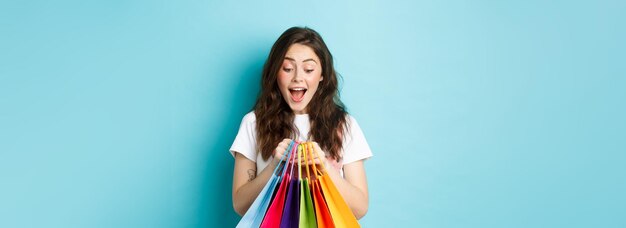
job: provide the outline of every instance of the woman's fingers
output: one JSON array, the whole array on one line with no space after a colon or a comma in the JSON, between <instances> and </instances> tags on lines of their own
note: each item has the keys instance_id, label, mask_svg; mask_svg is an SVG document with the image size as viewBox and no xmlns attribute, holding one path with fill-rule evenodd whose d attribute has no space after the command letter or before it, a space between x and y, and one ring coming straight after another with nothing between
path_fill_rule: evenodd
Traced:
<instances>
[{"instance_id":1,"label":"woman's fingers","mask_svg":"<svg viewBox=\"0 0 626 228\"><path fill-rule=\"evenodd\" d=\"M293 162L298 162L298 160L304 164L306 163L319 165L322 164L327 164L326 154L321 148L317 142L311 142L311 144L307 146L306 150L299 154L299 158L293 155L294 159ZM274 160L278 162L282 158L289 152L287 150L292 141L291 139L285 138L278 145L274 153Z\"/></svg>"},{"instance_id":2,"label":"woman's fingers","mask_svg":"<svg viewBox=\"0 0 626 228\"><path fill-rule=\"evenodd\" d=\"M275 160L279 160L284 157L283 156L292 140L287 138L285 138L279 143L274 152L274 158Z\"/></svg>"},{"instance_id":3,"label":"woman's fingers","mask_svg":"<svg viewBox=\"0 0 626 228\"><path fill-rule=\"evenodd\" d=\"M313 161L316 164L326 163L326 154L320 147L318 143L314 142L313 143L313 149L314 151L312 152L313 156L312 155Z\"/></svg>"}]
</instances>

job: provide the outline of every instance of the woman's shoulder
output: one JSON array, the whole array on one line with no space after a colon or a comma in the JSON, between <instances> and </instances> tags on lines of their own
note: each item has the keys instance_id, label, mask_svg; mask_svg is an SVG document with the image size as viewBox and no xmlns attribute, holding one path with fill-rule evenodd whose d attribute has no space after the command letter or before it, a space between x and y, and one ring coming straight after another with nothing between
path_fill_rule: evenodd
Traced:
<instances>
[{"instance_id":1,"label":"woman's shoulder","mask_svg":"<svg viewBox=\"0 0 626 228\"><path fill-rule=\"evenodd\" d=\"M355 119L351 114L347 113L345 114L345 118L348 123L353 122L357 121Z\"/></svg>"},{"instance_id":2,"label":"woman's shoulder","mask_svg":"<svg viewBox=\"0 0 626 228\"><path fill-rule=\"evenodd\" d=\"M346 123L348 126L348 128L353 128L353 125L358 125L357 121L356 120L353 116L348 113L346 113L345 117Z\"/></svg>"},{"instance_id":3,"label":"woman's shoulder","mask_svg":"<svg viewBox=\"0 0 626 228\"><path fill-rule=\"evenodd\" d=\"M250 112L245 115L244 116L242 120L242 123L255 123L256 121L256 116L254 112L255 111L252 111Z\"/></svg>"}]
</instances>

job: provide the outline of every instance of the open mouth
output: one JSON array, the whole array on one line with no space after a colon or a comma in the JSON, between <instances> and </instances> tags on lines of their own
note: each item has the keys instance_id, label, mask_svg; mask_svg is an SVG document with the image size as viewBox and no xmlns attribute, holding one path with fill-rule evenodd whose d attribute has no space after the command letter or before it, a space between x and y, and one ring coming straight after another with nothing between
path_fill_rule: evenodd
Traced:
<instances>
[{"instance_id":1,"label":"open mouth","mask_svg":"<svg viewBox=\"0 0 626 228\"><path fill-rule=\"evenodd\" d=\"M291 96L292 100L295 102L299 102L303 100L304 98L305 92L306 94L307 89L298 87L299 88L291 88L289 89Z\"/></svg>"}]
</instances>

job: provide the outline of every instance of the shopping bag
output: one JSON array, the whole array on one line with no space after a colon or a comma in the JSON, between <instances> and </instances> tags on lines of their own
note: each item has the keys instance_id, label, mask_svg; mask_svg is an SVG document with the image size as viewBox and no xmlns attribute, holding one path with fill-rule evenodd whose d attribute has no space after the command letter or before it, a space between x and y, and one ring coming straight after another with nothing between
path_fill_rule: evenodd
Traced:
<instances>
[{"instance_id":1,"label":"shopping bag","mask_svg":"<svg viewBox=\"0 0 626 228\"><path fill-rule=\"evenodd\" d=\"M323 170L321 176L318 177L321 188L324 198L326 202L335 226L338 227L360 227L356 218L347 204L330 178L327 169L323 163L321 163ZM317 156L320 156L318 152L314 150ZM312 149L312 145L308 147Z\"/></svg>"},{"instance_id":2,"label":"shopping bag","mask_svg":"<svg viewBox=\"0 0 626 228\"><path fill-rule=\"evenodd\" d=\"M296 154L292 154L292 159L290 164L292 165L290 175L289 186L287 190L287 194L283 211L281 219L280 228L297 228L299 224L299 212L300 202L299 198L300 190L300 185L298 177L294 171L297 167L295 165L296 159L295 161Z\"/></svg>"},{"instance_id":3,"label":"shopping bag","mask_svg":"<svg viewBox=\"0 0 626 228\"><path fill-rule=\"evenodd\" d=\"M255 200L250 207L246 212L236 227L239 228L255 227L259 227L262 221L275 189L276 185L280 181L280 177L277 175L278 171L281 171L287 164L283 162L286 155L289 161L291 153L285 153L281 159L281 162L275 168L268 182L261 191ZM291 149L294 143L293 141L288 145L287 152Z\"/></svg>"},{"instance_id":4,"label":"shopping bag","mask_svg":"<svg viewBox=\"0 0 626 228\"><path fill-rule=\"evenodd\" d=\"M320 170L317 169L316 165L312 165L313 172L312 179L310 185L311 192L315 211L317 226L320 228L333 228L335 227L329 210L326 202L322 193L322 190L319 184L319 180L317 177L322 174ZM305 154L312 155L312 149L311 144L304 145L307 150Z\"/></svg>"},{"instance_id":5,"label":"shopping bag","mask_svg":"<svg viewBox=\"0 0 626 228\"><path fill-rule=\"evenodd\" d=\"M301 179L300 209L299 220L299 228L317 228L315 213L315 210L313 206L313 203L309 186L309 180L310 174L309 169L309 165L306 152L306 147L302 145L298 145L298 155L299 163L298 161L299 175L299 179ZM304 177L303 176L302 170L303 166L305 170ZM302 164L301 158L305 159L304 160L305 164Z\"/></svg>"},{"instance_id":6,"label":"shopping bag","mask_svg":"<svg viewBox=\"0 0 626 228\"><path fill-rule=\"evenodd\" d=\"M284 206L286 198L286 193L291 179L288 171L294 167L288 163L287 168L283 169L281 181L278 189L276 194L273 198L260 227L265 228L275 228L280 227L281 220ZM299 146L296 142L289 153L293 153Z\"/></svg>"}]
</instances>

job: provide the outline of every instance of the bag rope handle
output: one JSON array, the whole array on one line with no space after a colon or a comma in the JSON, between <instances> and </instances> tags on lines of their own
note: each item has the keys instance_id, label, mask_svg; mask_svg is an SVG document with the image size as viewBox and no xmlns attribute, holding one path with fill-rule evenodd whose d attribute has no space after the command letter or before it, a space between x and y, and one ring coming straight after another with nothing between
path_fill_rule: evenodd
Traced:
<instances>
[{"instance_id":1,"label":"bag rope handle","mask_svg":"<svg viewBox=\"0 0 626 228\"><path fill-rule=\"evenodd\" d=\"M310 182L311 176L309 170L310 170L309 163L307 155L308 154L308 150L305 146L304 149L304 159L306 163L305 168L306 166L306 173L307 173L306 177Z\"/></svg>"},{"instance_id":2,"label":"bag rope handle","mask_svg":"<svg viewBox=\"0 0 626 228\"><path fill-rule=\"evenodd\" d=\"M321 176L323 172L322 171L318 169L316 164L313 164L313 167L316 179L317 179L317 177ZM308 152L309 152L313 155L313 147L311 142L308 142L306 145L307 149L308 147ZM312 157L314 156L312 156L310 156Z\"/></svg>"},{"instance_id":3,"label":"bag rope handle","mask_svg":"<svg viewBox=\"0 0 626 228\"><path fill-rule=\"evenodd\" d=\"M301 157L302 148L301 143L300 146L299 144L297 148L298 164L298 179L300 180L302 179L301 170L301 162L302 164Z\"/></svg>"},{"instance_id":4,"label":"bag rope handle","mask_svg":"<svg viewBox=\"0 0 626 228\"><path fill-rule=\"evenodd\" d=\"M275 175L279 172L277 172L281 166L281 165L284 160L286 155L287 155L286 153L282 155L278 165L276 166L274 171L273 172L274 176ZM294 141L292 141L289 145L286 151L290 150L294 144ZM284 171L287 164L282 165L283 169L280 170L283 171ZM290 153L287 157L287 159L289 159L291 155Z\"/></svg>"}]
</instances>

